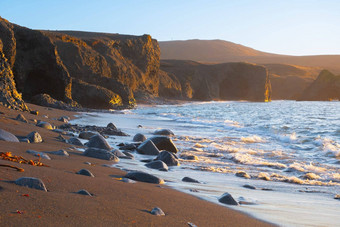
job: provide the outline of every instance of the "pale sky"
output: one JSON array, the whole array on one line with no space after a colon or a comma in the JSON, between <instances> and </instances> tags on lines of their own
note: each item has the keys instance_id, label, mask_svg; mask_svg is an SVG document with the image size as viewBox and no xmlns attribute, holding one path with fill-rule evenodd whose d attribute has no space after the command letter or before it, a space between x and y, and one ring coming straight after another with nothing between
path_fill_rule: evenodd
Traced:
<instances>
[{"instance_id":1,"label":"pale sky","mask_svg":"<svg viewBox=\"0 0 340 227\"><path fill-rule=\"evenodd\" d=\"M138 35L149 34L154 38L160 41L196 39L221 39L244 45L262 51L281 54L298 55L333 54L340 54L340 0L193 0L73 0L0 0L0 16L19 25L35 29L60 30L77 30L103 32Z\"/></svg>"}]
</instances>

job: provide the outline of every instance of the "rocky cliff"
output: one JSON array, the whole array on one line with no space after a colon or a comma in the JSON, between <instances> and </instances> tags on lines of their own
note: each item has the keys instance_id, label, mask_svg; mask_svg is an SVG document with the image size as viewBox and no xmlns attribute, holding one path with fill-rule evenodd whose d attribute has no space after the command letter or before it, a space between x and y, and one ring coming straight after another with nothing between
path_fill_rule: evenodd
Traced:
<instances>
[{"instance_id":1,"label":"rocky cliff","mask_svg":"<svg viewBox=\"0 0 340 227\"><path fill-rule=\"evenodd\" d=\"M243 63L235 63L213 64L209 65L191 61L169 60L161 60L161 70L165 71L169 75L176 78L172 91L172 93L181 92L181 97L186 99L203 100L239 100L262 101L267 101L271 99L271 87L268 73L265 67L253 64ZM177 85L179 80L180 87Z\"/></svg>"},{"instance_id":2,"label":"rocky cliff","mask_svg":"<svg viewBox=\"0 0 340 227\"><path fill-rule=\"evenodd\" d=\"M157 42L148 35L138 36L132 36L113 34L67 31L56 32L31 30L11 23L4 19L0 18L0 38L3 44L3 52L14 75L18 91L22 93L24 99L29 100L37 94L49 94L52 98L69 103L78 102L86 107L99 108L129 107L135 105L134 93L144 92L158 96L159 74L158 76L160 51ZM87 88L91 94L96 93L97 100L90 99L87 92Z\"/></svg>"},{"instance_id":3,"label":"rocky cliff","mask_svg":"<svg viewBox=\"0 0 340 227\"><path fill-rule=\"evenodd\" d=\"M321 101L340 100L340 75L335 75L327 70L323 70L319 75L315 81L307 88L303 92L298 99L300 100L317 101Z\"/></svg>"}]
</instances>

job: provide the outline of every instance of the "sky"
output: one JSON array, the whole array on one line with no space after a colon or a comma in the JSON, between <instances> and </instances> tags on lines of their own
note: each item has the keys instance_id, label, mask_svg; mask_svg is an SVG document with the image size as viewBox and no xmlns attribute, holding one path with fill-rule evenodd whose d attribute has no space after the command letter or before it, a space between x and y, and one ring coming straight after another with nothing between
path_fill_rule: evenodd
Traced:
<instances>
[{"instance_id":1,"label":"sky","mask_svg":"<svg viewBox=\"0 0 340 227\"><path fill-rule=\"evenodd\" d=\"M262 51L279 54L298 55L340 54L340 0L166 0L48 0L0 0L0 16L16 24L34 29L57 30L75 30L139 35L148 34L159 41L198 39L210 40L215 39L225 40L244 45Z\"/></svg>"}]
</instances>

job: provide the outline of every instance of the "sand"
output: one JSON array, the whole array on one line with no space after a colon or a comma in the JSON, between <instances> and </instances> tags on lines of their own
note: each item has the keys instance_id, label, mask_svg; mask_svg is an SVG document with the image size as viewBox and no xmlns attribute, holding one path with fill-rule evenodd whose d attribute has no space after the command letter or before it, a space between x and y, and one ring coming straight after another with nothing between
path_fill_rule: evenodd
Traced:
<instances>
[{"instance_id":1,"label":"sand","mask_svg":"<svg viewBox=\"0 0 340 227\"><path fill-rule=\"evenodd\" d=\"M113 162L83 156L82 152L75 150L73 145L58 141L58 133L35 126L33 119L45 121L57 126L64 123L52 119L66 115L74 118L75 112L69 112L29 104L30 109L39 110L39 115L19 112L0 106L0 128L10 132L17 136L24 136L33 131L37 131L42 135L44 142L37 144L19 143L0 141L0 152L10 152L28 159L37 159L30 154L26 153L27 149L38 151L53 151L64 149L69 152L70 157L64 157L50 154L51 160L41 160L50 167L40 167L12 162L0 159L0 164L10 164L24 169L23 173L11 168L0 167L0 226L189 226L188 222L192 223L199 227L204 226L271 226L273 225L258 220L240 212L202 200L193 196L177 191L166 186L139 182L132 184L123 182L118 179L127 174L119 169L102 166ZM38 177L45 183L48 192L15 185L13 181L21 177ZM94 178L77 174L75 173L84 167L94 174ZM155 207L160 207L166 215L162 216L155 216L149 213ZM29 123L20 122L14 119L20 113L28 119ZM94 195L92 197L76 194L81 189L85 189ZM91 162L91 166L83 162Z\"/></svg>"}]
</instances>

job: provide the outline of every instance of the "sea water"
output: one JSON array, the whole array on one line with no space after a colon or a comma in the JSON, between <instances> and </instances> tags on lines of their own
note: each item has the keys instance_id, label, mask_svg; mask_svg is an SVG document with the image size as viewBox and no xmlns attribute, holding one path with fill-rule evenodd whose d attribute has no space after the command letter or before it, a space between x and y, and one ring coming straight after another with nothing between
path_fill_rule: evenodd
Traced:
<instances>
[{"instance_id":1,"label":"sea water","mask_svg":"<svg viewBox=\"0 0 340 227\"><path fill-rule=\"evenodd\" d=\"M340 200L334 199L335 195L340 194L340 102L313 102L275 101L267 103L227 101L223 102L193 102L175 105L141 106L133 110L117 111L110 113L83 113L79 119L72 122L85 125L91 124L105 126L111 121L123 131L128 133L130 137L109 137L108 141L114 147L121 142L131 142L133 136L137 133L143 133L149 138L155 130L164 128L172 130L175 134L173 140L179 150L178 156L185 155L196 155L198 160L181 160L181 165L177 167L171 167L168 173L146 168L143 163L138 160L152 158L148 156L135 154L136 160L122 160L114 166L127 170L142 170L156 175L166 180L166 184L176 189L221 205L217 200L224 192L229 192L241 205L233 208L241 211L260 219L284 226L340 226ZM186 176L194 178L203 183L199 184L182 182L181 179ZM256 190L243 187L245 185L252 185ZM235 176L240 174L247 175L247 178Z\"/></svg>"}]
</instances>

